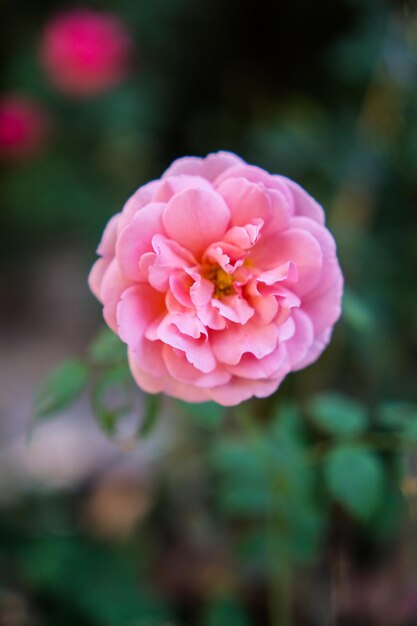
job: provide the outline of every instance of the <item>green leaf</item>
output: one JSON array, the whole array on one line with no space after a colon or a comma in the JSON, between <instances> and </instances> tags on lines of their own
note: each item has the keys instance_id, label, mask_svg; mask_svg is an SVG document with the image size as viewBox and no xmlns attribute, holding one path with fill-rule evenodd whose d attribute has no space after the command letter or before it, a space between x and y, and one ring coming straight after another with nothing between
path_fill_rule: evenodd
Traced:
<instances>
[{"instance_id":1,"label":"green leaf","mask_svg":"<svg viewBox=\"0 0 417 626\"><path fill-rule=\"evenodd\" d=\"M35 419L41 419L49 417L55 413L62 410L75 401L86 385L88 378L88 369L82 362L75 360L68 360L63 363L56 369L50 373L40 385L36 394L35 403Z\"/></svg>"},{"instance_id":2,"label":"green leaf","mask_svg":"<svg viewBox=\"0 0 417 626\"><path fill-rule=\"evenodd\" d=\"M149 435L152 431L156 423L159 412L161 401L161 396L159 395L147 394L145 398L144 415L139 431L140 436L145 437Z\"/></svg>"},{"instance_id":3,"label":"green leaf","mask_svg":"<svg viewBox=\"0 0 417 626\"><path fill-rule=\"evenodd\" d=\"M246 480L252 478L268 478L268 455L271 451L268 441L263 440L255 441L246 441L230 436L225 436L217 442L211 453L211 460L215 468L219 471L234 477L239 481Z\"/></svg>"},{"instance_id":4,"label":"green leaf","mask_svg":"<svg viewBox=\"0 0 417 626\"><path fill-rule=\"evenodd\" d=\"M103 431L109 435L114 435L116 431L118 420L131 409L130 388L131 390L131 375L128 366L120 366L107 371L99 378L92 391L92 395L91 399L93 411L98 422Z\"/></svg>"},{"instance_id":5,"label":"green leaf","mask_svg":"<svg viewBox=\"0 0 417 626\"><path fill-rule=\"evenodd\" d=\"M108 328L103 328L98 334L91 344L89 351L89 355L94 362L100 364L107 363L122 362L126 360L126 345L119 339L117 335Z\"/></svg>"},{"instance_id":6,"label":"green leaf","mask_svg":"<svg viewBox=\"0 0 417 626\"><path fill-rule=\"evenodd\" d=\"M211 401L197 404L195 404L179 401L178 403L186 414L190 416L200 426L208 428L215 428L222 422L226 414L227 410L226 408Z\"/></svg>"},{"instance_id":7,"label":"green leaf","mask_svg":"<svg viewBox=\"0 0 417 626\"><path fill-rule=\"evenodd\" d=\"M344 436L353 435L362 431L366 428L367 420L367 412L365 408L361 403L354 399L339 393L322 393L313 397L309 404L309 414L316 425L322 430L334 436Z\"/></svg>"},{"instance_id":8,"label":"green leaf","mask_svg":"<svg viewBox=\"0 0 417 626\"><path fill-rule=\"evenodd\" d=\"M256 518L260 517L264 518L267 514L270 503L270 493L269 486L266 480L257 480L251 479L242 481L223 479L219 495L219 503L224 513L231 516L250 518Z\"/></svg>"},{"instance_id":9,"label":"green leaf","mask_svg":"<svg viewBox=\"0 0 417 626\"><path fill-rule=\"evenodd\" d=\"M328 488L331 494L347 511L360 520L367 521L376 511L380 504L383 493L384 483L384 476L382 464L378 457L364 448L352 445L345 445L334 448L325 459L324 472Z\"/></svg>"},{"instance_id":10,"label":"green leaf","mask_svg":"<svg viewBox=\"0 0 417 626\"><path fill-rule=\"evenodd\" d=\"M378 421L384 426L391 428L401 428L409 426L412 427L412 423L417 423L417 406L414 404L402 401L389 401L381 405L378 410Z\"/></svg>"},{"instance_id":11,"label":"green leaf","mask_svg":"<svg viewBox=\"0 0 417 626\"><path fill-rule=\"evenodd\" d=\"M414 419L407 423L402 433L402 437L405 442L411 443L415 445L417 441L417 418Z\"/></svg>"},{"instance_id":12,"label":"green leaf","mask_svg":"<svg viewBox=\"0 0 417 626\"><path fill-rule=\"evenodd\" d=\"M375 316L369 307L363 302L364 301L351 291L346 289L343 298L343 316L346 322L355 330L361 333L367 333L371 331L375 328L376 324Z\"/></svg>"}]
</instances>

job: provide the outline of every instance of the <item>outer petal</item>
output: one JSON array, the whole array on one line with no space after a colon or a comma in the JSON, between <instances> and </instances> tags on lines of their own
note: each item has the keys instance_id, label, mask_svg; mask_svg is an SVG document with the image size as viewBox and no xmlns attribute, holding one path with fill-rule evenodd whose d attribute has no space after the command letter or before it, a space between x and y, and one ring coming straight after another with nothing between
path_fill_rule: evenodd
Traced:
<instances>
[{"instance_id":1,"label":"outer petal","mask_svg":"<svg viewBox=\"0 0 417 626\"><path fill-rule=\"evenodd\" d=\"M134 218L127 224L119 236L116 246L116 255L118 259L121 270L130 278L137 281L145 280L145 276L140 266L140 260L143 254L152 252L152 239L154 235L164 232L162 217L162 213L165 206L163 203L150 203L145 207L138 211Z\"/></svg>"},{"instance_id":2,"label":"outer petal","mask_svg":"<svg viewBox=\"0 0 417 626\"><path fill-rule=\"evenodd\" d=\"M229 178L233 178L240 177L244 178L248 181L259 184L269 190L274 189L282 193L285 197L289 206L291 214L293 214L293 198L284 177L272 175L265 170L259 167L244 163L239 165L232 167L221 174L216 180L214 184L216 188L224 181Z\"/></svg>"},{"instance_id":3,"label":"outer petal","mask_svg":"<svg viewBox=\"0 0 417 626\"><path fill-rule=\"evenodd\" d=\"M293 371L300 370L315 362L322 353L327 346L330 340L332 333L333 327L327 329L320 336L315 339L309 349L304 358L293 367Z\"/></svg>"},{"instance_id":4,"label":"outer petal","mask_svg":"<svg viewBox=\"0 0 417 626\"><path fill-rule=\"evenodd\" d=\"M271 395L278 387L282 379L272 380L262 380L250 381L234 377L229 383L207 390L211 399L224 406L233 406L254 396L262 398Z\"/></svg>"},{"instance_id":5,"label":"outer petal","mask_svg":"<svg viewBox=\"0 0 417 626\"><path fill-rule=\"evenodd\" d=\"M323 209L314 198L307 193L303 188L293 181L280 175L278 178L285 182L290 189L292 193L294 200L295 214L298 215L308 217L323 225L325 221L325 217Z\"/></svg>"},{"instance_id":6,"label":"outer petal","mask_svg":"<svg viewBox=\"0 0 417 626\"><path fill-rule=\"evenodd\" d=\"M303 303L302 309L309 317L313 324L316 335L320 335L328 328L334 325L339 318L341 313L341 303L343 287L343 279L338 266L336 258L334 261L333 271L329 266L329 274L334 276L334 282L328 291L312 300Z\"/></svg>"},{"instance_id":7,"label":"outer petal","mask_svg":"<svg viewBox=\"0 0 417 626\"><path fill-rule=\"evenodd\" d=\"M109 265L110 261L108 259L98 258L95 262L89 274L88 279L88 283L90 288L92 292L99 301L102 301L100 296L101 292L101 286L104 275Z\"/></svg>"},{"instance_id":8,"label":"outer petal","mask_svg":"<svg viewBox=\"0 0 417 626\"><path fill-rule=\"evenodd\" d=\"M200 176L180 175L166 177L162 180L160 185L153 196L152 201L157 202L167 202L176 194L188 188L201 188L211 190L212 187L208 180Z\"/></svg>"},{"instance_id":9,"label":"outer petal","mask_svg":"<svg viewBox=\"0 0 417 626\"><path fill-rule=\"evenodd\" d=\"M151 202L157 190L162 186L162 182L159 179L148 183L142 186L128 199L123 208L121 216L119 221L118 228L119 233L133 217L137 211Z\"/></svg>"},{"instance_id":10,"label":"outer petal","mask_svg":"<svg viewBox=\"0 0 417 626\"><path fill-rule=\"evenodd\" d=\"M118 333L121 339L125 342L135 351L139 348L145 335L147 329L165 310L165 295L153 289L148 284L137 284L124 291L117 308Z\"/></svg>"},{"instance_id":11,"label":"outer petal","mask_svg":"<svg viewBox=\"0 0 417 626\"><path fill-rule=\"evenodd\" d=\"M169 376L161 377L157 377L147 373L139 366L131 349L129 349L128 354L130 368L133 376L139 386L145 391L149 393L156 393L163 392L174 397L190 402L204 402L210 399L207 393L204 389L178 382L173 379Z\"/></svg>"},{"instance_id":12,"label":"outer petal","mask_svg":"<svg viewBox=\"0 0 417 626\"><path fill-rule=\"evenodd\" d=\"M314 329L310 319L302 310L296 309L292 313L291 317L295 324L294 334L285 343L289 364L291 365L291 369L297 366L297 364L303 360L314 341Z\"/></svg>"},{"instance_id":13,"label":"outer petal","mask_svg":"<svg viewBox=\"0 0 417 626\"><path fill-rule=\"evenodd\" d=\"M163 178L176 175L185 174L203 177L210 181L214 181L221 173L233 166L244 163L238 156L230 152L222 151L216 153L210 154L205 158L193 157L186 157L178 159L163 173Z\"/></svg>"},{"instance_id":14,"label":"outer petal","mask_svg":"<svg viewBox=\"0 0 417 626\"><path fill-rule=\"evenodd\" d=\"M104 318L107 323L114 332L118 333L116 313L118 304L123 293L127 289L132 285L132 281L127 278L121 271L117 260L115 257L109 265L103 276L100 292L101 301L103 302L104 306L103 312Z\"/></svg>"},{"instance_id":15,"label":"outer petal","mask_svg":"<svg viewBox=\"0 0 417 626\"><path fill-rule=\"evenodd\" d=\"M215 192L201 189L189 189L176 194L165 207L163 214L163 223L168 235L196 255L201 255L211 242L221 239L227 228L230 218L230 211L221 196Z\"/></svg>"},{"instance_id":16,"label":"outer petal","mask_svg":"<svg viewBox=\"0 0 417 626\"><path fill-rule=\"evenodd\" d=\"M103 257L110 257L114 255L115 248L118 229L118 225L122 214L118 213L111 218L107 224L103 233L101 241L97 249L97 254Z\"/></svg>"}]
</instances>

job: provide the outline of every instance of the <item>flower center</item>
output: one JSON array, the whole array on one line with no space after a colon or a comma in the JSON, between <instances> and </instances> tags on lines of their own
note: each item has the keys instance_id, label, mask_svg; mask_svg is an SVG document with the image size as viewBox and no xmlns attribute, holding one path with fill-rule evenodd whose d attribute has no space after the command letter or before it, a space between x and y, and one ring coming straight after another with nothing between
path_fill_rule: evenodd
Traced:
<instances>
[{"instance_id":1,"label":"flower center","mask_svg":"<svg viewBox=\"0 0 417 626\"><path fill-rule=\"evenodd\" d=\"M203 276L209 280L214 283L215 289L212 297L220 298L222 296L232 295L236 293L235 289L233 285L233 276L225 271L220 267L216 265L207 265L203 270Z\"/></svg>"}]
</instances>

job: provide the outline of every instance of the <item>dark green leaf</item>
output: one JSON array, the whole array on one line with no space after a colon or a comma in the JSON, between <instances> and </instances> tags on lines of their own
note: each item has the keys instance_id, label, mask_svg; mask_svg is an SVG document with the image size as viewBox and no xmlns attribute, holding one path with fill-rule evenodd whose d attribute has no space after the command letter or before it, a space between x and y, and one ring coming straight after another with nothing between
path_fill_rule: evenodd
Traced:
<instances>
[{"instance_id":1,"label":"dark green leaf","mask_svg":"<svg viewBox=\"0 0 417 626\"><path fill-rule=\"evenodd\" d=\"M90 346L89 354L92 360L98 364L107 363L122 362L126 360L126 346L118 337L114 332L107 328L103 328L98 334Z\"/></svg>"},{"instance_id":2,"label":"dark green leaf","mask_svg":"<svg viewBox=\"0 0 417 626\"><path fill-rule=\"evenodd\" d=\"M391 428L401 429L408 426L412 427L412 424L417 422L417 405L402 401L389 401L381 405L378 410L378 421L384 426Z\"/></svg>"},{"instance_id":3,"label":"dark green leaf","mask_svg":"<svg viewBox=\"0 0 417 626\"><path fill-rule=\"evenodd\" d=\"M363 300L351 291L346 289L343 298L343 316L346 322L355 330L361 333L365 333L369 332L375 328L376 322L375 317L370 309Z\"/></svg>"},{"instance_id":4,"label":"dark green leaf","mask_svg":"<svg viewBox=\"0 0 417 626\"><path fill-rule=\"evenodd\" d=\"M159 395L147 394L145 397L144 408L144 412L143 419L139 431L140 436L145 437L149 435L152 431L156 423L159 412L161 401L161 396Z\"/></svg>"},{"instance_id":5,"label":"dark green leaf","mask_svg":"<svg viewBox=\"0 0 417 626\"><path fill-rule=\"evenodd\" d=\"M110 435L114 435L117 427L118 420L128 412L131 408L131 399L130 395L131 387L131 375L128 366L120 366L104 373L97 382L92 392L92 405L95 416L98 422L105 433Z\"/></svg>"},{"instance_id":6,"label":"dark green leaf","mask_svg":"<svg viewBox=\"0 0 417 626\"><path fill-rule=\"evenodd\" d=\"M35 419L41 419L49 417L55 413L62 410L75 401L86 385L88 378L88 369L82 362L75 360L68 360L63 363L56 369L50 373L47 377L40 385L37 392L35 400Z\"/></svg>"},{"instance_id":7,"label":"dark green leaf","mask_svg":"<svg viewBox=\"0 0 417 626\"><path fill-rule=\"evenodd\" d=\"M179 403L184 412L192 418L200 426L211 428L217 427L225 417L227 410L226 408L214 402L207 402L195 404L180 401Z\"/></svg>"},{"instance_id":8,"label":"dark green leaf","mask_svg":"<svg viewBox=\"0 0 417 626\"><path fill-rule=\"evenodd\" d=\"M409 421L406 425L402 433L403 440L414 445L417 443L417 416L415 418Z\"/></svg>"},{"instance_id":9,"label":"dark green leaf","mask_svg":"<svg viewBox=\"0 0 417 626\"><path fill-rule=\"evenodd\" d=\"M325 461L324 469L326 482L331 495L355 517L361 520L366 521L376 512L383 496L384 480L383 466L378 457L371 452L359 446L347 445L337 447L330 451Z\"/></svg>"},{"instance_id":10,"label":"dark green leaf","mask_svg":"<svg viewBox=\"0 0 417 626\"><path fill-rule=\"evenodd\" d=\"M268 462L268 453L272 452L265 440L260 440L256 442L250 441L244 441L234 437L226 437L222 438L213 449L211 456L212 463L216 469L229 475L234 476L239 480L246 478L253 477L258 478L267 476Z\"/></svg>"},{"instance_id":11,"label":"dark green leaf","mask_svg":"<svg viewBox=\"0 0 417 626\"><path fill-rule=\"evenodd\" d=\"M226 514L233 516L255 518L260 516L264 518L267 514L271 498L268 484L266 480L248 480L238 481L225 479L221 487L219 503L222 509Z\"/></svg>"},{"instance_id":12,"label":"dark green leaf","mask_svg":"<svg viewBox=\"0 0 417 626\"><path fill-rule=\"evenodd\" d=\"M334 393L323 393L313 397L309 404L309 413L314 422L320 429L329 433L335 436L344 436L356 434L364 430L367 423L367 412L364 406L360 402L342 394Z\"/></svg>"}]
</instances>

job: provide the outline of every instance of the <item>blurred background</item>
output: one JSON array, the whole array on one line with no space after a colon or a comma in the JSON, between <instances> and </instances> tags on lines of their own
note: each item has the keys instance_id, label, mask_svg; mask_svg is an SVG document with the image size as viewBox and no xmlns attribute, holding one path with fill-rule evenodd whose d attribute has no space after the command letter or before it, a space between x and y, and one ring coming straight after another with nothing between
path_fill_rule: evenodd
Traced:
<instances>
[{"instance_id":1,"label":"blurred background","mask_svg":"<svg viewBox=\"0 0 417 626\"><path fill-rule=\"evenodd\" d=\"M86 0L84 4L46 0L0 0L0 205L0 626L361 626L412 626L417 624L417 390L417 6L411 1L339 0L243 3L237 0ZM232 150L248 161L293 178L307 188L326 209L328 224L335 236L346 281L343 318L337 325L332 343L316 365L289 377L273 398L250 406L258 428L252 439L242 429L246 410L226 411L214 405L190 406L164 399L147 400L129 386L121 352L106 332L95 336L102 322L100 309L85 283L104 225L139 185L159 176L175 157L190 154L202 155L221 149ZM43 387L41 398L36 390L46 375L66 358L66 364ZM45 406L36 412L34 397Z\"/></svg>"}]
</instances>

